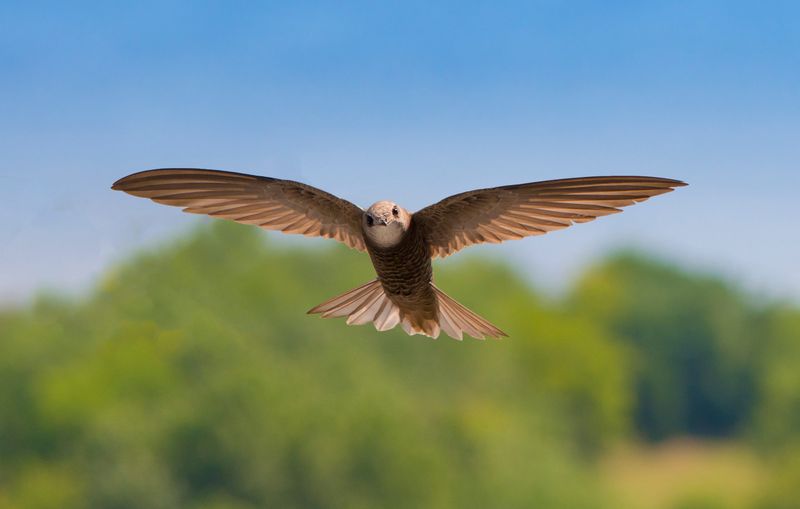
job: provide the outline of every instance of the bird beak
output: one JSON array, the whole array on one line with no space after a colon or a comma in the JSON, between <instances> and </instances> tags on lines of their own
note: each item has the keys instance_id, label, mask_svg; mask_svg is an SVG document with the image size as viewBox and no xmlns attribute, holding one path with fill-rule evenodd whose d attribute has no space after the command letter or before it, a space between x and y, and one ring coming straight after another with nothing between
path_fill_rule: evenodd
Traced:
<instances>
[{"instance_id":1,"label":"bird beak","mask_svg":"<svg viewBox=\"0 0 800 509\"><path fill-rule=\"evenodd\" d=\"M378 218L377 220L380 224L384 225L384 226L388 224L386 218Z\"/></svg>"}]
</instances>

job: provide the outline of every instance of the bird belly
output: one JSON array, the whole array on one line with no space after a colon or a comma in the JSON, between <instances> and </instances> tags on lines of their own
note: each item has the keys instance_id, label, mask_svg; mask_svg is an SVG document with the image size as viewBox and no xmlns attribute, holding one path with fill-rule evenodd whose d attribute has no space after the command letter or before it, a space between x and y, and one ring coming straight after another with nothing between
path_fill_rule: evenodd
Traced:
<instances>
[{"instance_id":1,"label":"bird belly","mask_svg":"<svg viewBox=\"0 0 800 509\"><path fill-rule=\"evenodd\" d=\"M437 319L437 302L435 293L431 285L432 277L432 269L431 260L427 246L421 237L412 228L404 239L394 247L383 249L368 244L368 248L375 270L387 296L400 308L402 313L411 313L422 319Z\"/></svg>"}]
</instances>

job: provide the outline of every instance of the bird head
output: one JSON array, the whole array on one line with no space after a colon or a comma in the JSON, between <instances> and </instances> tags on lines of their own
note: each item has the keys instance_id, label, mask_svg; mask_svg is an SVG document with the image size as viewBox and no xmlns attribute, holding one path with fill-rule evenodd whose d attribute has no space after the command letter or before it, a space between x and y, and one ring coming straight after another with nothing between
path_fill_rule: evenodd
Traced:
<instances>
[{"instance_id":1,"label":"bird head","mask_svg":"<svg viewBox=\"0 0 800 509\"><path fill-rule=\"evenodd\" d=\"M398 243L410 226L411 220L411 214L405 209L390 201L383 200L375 203L366 210L363 216L363 228L365 233L372 242L382 247L389 247Z\"/></svg>"}]
</instances>

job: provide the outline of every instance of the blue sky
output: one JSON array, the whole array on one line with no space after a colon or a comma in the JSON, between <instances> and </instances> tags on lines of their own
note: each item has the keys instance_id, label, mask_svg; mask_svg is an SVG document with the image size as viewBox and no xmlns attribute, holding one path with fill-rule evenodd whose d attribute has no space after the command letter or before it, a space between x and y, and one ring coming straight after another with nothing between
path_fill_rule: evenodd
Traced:
<instances>
[{"instance_id":1,"label":"blue sky","mask_svg":"<svg viewBox=\"0 0 800 509\"><path fill-rule=\"evenodd\" d=\"M0 232L5 240L0 250L0 301L25 299L40 288L81 289L133 248L160 242L197 221L194 216L108 190L111 182L129 173L153 167L192 166L235 170L302 180L364 205L386 197L413 209L465 189L562 177L602 174L645 174L685 179L691 186L629 209L623 214L542 237L475 249L479 253L510 258L542 286L556 288L576 275L584 265L619 245L637 246L692 267L711 269L764 295L800 297L800 247L795 216L800 167L800 5L795 2L677 1L673 2L286 2L153 2L3 2L0 7Z\"/></svg>"}]
</instances>

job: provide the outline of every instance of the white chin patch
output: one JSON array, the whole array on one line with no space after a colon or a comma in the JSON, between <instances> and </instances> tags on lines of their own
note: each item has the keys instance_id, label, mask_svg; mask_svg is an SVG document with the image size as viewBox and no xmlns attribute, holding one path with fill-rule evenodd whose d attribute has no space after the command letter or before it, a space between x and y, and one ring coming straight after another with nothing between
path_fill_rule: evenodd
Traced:
<instances>
[{"instance_id":1,"label":"white chin patch","mask_svg":"<svg viewBox=\"0 0 800 509\"><path fill-rule=\"evenodd\" d=\"M367 234L373 243L381 247L390 247L399 243L403 235L402 225L397 222L393 222L388 225L376 225L367 229Z\"/></svg>"}]
</instances>

